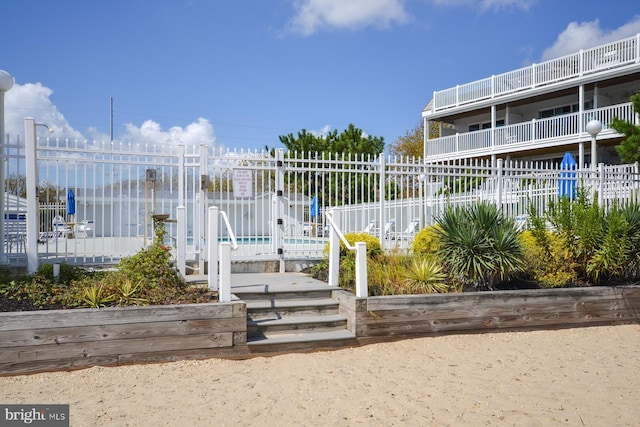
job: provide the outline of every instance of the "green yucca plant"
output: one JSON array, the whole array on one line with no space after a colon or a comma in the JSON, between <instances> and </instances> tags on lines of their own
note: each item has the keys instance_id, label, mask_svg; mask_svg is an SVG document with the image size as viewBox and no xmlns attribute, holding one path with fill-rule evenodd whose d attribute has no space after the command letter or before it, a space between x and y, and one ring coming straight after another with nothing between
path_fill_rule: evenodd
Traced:
<instances>
[{"instance_id":1,"label":"green yucca plant","mask_svg":"<svg viewBox=\"0 0 640 427\"><path fill-rule=\"evenodd\" d=\"M446 283L446 275L441 266L433 260L427 259L415 259L405 274L405 281L408 286L411 293L443 293L448 292L449 287Z\"/></svg>"},{"instance_id":2,"label":"green yucca plant","mask_svg":"<svg viewBox=\"0 0 640 427\"><path fill-rule=\"evenodd\" d=\"M118 301L118 305L122 306L129 305L148 305L150 301L146 298L140 297L139 294L142 288L143 282L140 281L135 283L131 280L124 280L119 282L116 286L117 297Z\"/></svg>"},{"instance_id":3,"label":"green yucca plant","mask_svg":"<svg viewBox=\"0 0 640 427\"><path fill-rule=\"evenodd\" d=\"M96 283L83 290L82 296L82 300L88 307L93 308L101 308L114 301L116 298L114 294L109 293L108 288L101 283Z\"/></svg>"},{"instance_id":4,"label":"green yucca plant","mask_svg":"<svg viewBox=\"0 0 640 427\"><path fill-rule=\"evenodd\" d=\"M512 275L521 270L524 264L524 257L518 236L519 232L513 220L502 215L495 205L484 202L480 202L471 206L450 208L436 219L439 226L436 230L438 237L439 245L437 255L452 273L462 275L468 282L481 289L492 289L495 284L510 279Z\"/></svg>"}]
</instances>

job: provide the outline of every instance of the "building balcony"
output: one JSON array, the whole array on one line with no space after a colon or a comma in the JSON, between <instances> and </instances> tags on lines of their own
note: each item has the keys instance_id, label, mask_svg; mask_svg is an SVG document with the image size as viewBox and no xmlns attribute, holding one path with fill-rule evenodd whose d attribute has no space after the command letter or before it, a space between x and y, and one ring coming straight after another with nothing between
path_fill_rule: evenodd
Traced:
<instances>
[{"instance_id":1,"label":"building balcony","mask_svg":"<svg viewBox=\"0 0 640 427\"><path fill-rule=\"evenodd\" d=\"M622 120L637 123L631 103L627 102L591 110L542 119L535 119L510 125L464 133L427 140L425 146L425 158L427 162L451 160L474 157L503 156L510 155L516 157L533 152L590 141L590 137L585 129L586 123L594 119L599 120L603 126L603 130L598 136L598 140L618 139L622 136L610 128L611 121L616 117Z\"/></svg>"},{"instance_id":2,"label":"building balcony","mask_svg":"<svg viewBox=\"0 0 640 427\"><path fill-rule=\"evenodd\" d=\"M630 69L640 68L640 33L635 36L541 63L444 90L434 92L432 100L423 112L423 116L429 119L438 117L469 106L473 107L484 102L492 103L499 99L527 96L538 91L550 90L563 85L575 85L582 81L597 80L602 77L628 73Z\"/></svg>"}]
</instances>

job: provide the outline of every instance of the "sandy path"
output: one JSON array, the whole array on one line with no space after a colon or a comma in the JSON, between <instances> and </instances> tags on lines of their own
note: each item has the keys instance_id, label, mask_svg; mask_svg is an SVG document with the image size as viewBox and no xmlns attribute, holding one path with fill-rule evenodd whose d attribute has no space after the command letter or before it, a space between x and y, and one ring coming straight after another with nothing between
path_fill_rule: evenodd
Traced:
<instances>
[{"instance_id":1,"label":"sandy path","mask_svg":"<svg viewBox=\"0 0 640 427\"><path fill-rule=\"evenodd\" d=\"M640 422L640 325L629 325L535 332L448 336L416 339L313 354L294 354L238 361L226 360L188 361L163 364L104 368L0 378L0 403L70 403L71 426L217 426L262 425L473 426L638 426Z\"/></svg>"}]
</instances>

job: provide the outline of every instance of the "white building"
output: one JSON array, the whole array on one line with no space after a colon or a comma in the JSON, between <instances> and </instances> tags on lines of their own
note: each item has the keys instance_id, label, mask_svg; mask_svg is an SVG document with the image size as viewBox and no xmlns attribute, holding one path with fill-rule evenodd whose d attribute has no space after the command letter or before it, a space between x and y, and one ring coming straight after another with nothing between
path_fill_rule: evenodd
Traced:
<instances>
[{"instance_id":1,"label":"white building","mask_svg":"<svg viewBox=\"0 0 640 427\"><path fill-rule=\"evenodd\" d=\"M560 161L564 152L571 152L582 165L591 163L591 136L586 130L586 124L594 118L602 123L602 130L597 136L597 163L615 164L621 162L614 147L621 142L621 136L607 126L614 117L638 122L632 111L630 96L640 92L640 34L632 37L548 61L436 92L422 113L426 130L431 122L440 122L440 138L431 139L425 131L424 157L427 162L473 158L551 160Z\"/></svg>"}]
</instances>

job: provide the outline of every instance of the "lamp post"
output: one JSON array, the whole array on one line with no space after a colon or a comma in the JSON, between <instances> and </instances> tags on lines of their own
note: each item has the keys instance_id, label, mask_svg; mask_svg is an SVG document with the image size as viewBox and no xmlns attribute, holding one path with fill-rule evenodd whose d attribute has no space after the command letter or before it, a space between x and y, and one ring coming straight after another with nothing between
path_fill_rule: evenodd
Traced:
<instances>
[{"instance_id":1,"label":"lamp post","mask_svg":"<svg viewBox=\"0 0 640 427\"><path fill-rule=\"evenodd\" d=\"M13 87L14 82L12 76L7 72L3 70L0 70L0 199L0 258L2 258L5 250L4 245L5 238L4 234L5 206L5 173L4 169L5 155L5 132L4 109L4 94Z\"/></svg>"},{"instance_id":2,"label":"lamp post","mask_svg":"<svg viewBox=\"0 0 640 427\"><path fill-rule=\"evenodd\" d=\"M597 167L597 145L596 138L598 134L602 131L602 124L599 120L595 120L595 119L588 122L586 126L586 131L590 134L592 138L591 143L591 170L595 171Z\"/></svg>"}]
</instances>

